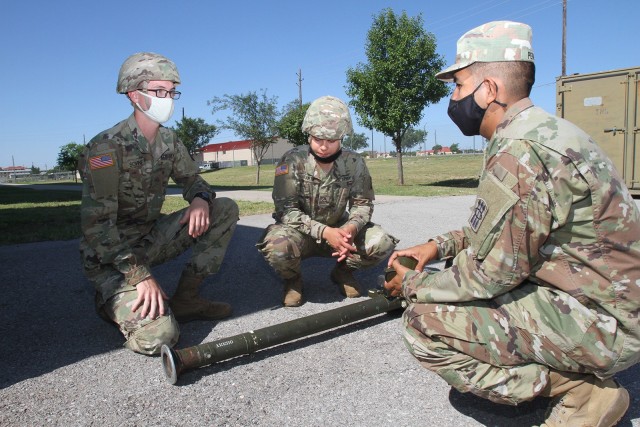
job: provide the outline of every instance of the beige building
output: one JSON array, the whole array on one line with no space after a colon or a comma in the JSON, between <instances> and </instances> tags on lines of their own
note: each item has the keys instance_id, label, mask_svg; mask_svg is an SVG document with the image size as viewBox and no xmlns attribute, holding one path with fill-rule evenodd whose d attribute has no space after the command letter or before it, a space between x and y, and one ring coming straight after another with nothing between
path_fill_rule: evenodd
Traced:
<instances>
[{"instance_id":1,"label":"beige building","mask_svg":"<svg viewBox=\"0 0 640 427\"><path fill-rule=\"evenodd\" d=\"M218 167L250 166L257 165L251 149L251 140L243 140L241 141L233 141L221 143L210 144L204 147L194 155L194 160L200 164L211 163L218 163ZM285 139L279 137L266 151L262 160L261 164L272 164L277 163L281 156L294 146Z\"/></svg>"}]
</instances>

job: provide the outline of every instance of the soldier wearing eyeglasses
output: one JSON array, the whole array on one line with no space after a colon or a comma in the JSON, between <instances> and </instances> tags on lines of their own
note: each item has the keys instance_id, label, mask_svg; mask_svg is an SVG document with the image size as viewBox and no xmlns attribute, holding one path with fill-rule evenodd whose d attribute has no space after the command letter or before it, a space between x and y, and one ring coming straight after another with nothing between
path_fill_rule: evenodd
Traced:
<instances>
[{"instance_id":1,"label":"soldier wearing eyeglasses","mask_svg":"<svg viewBox=\"0 0 640 427\"><path fill-rule=\"evenodd\" d=\"M174 101L181 96L175 87L181 82L175 63L161 55L145 52L134 54L125 60L119 72L117 92L126 95L134 110L128 118L94 137L88 144L79 162L83 183L81 214L82 239L80 247L85 273L96 289L96 309L104 319L116 323L126 340L125 347L142 354L158 354L162 345L176 345L179 335L178 322L223 319L231 314L231 307L228 303L210 301L199 297L199 289L205 278L218 271L238 219L238 206L229 198L217 198L208 184L197 173L197 166L173 130L161 126L173 115ZM174 258L193 246L191 258L184 268L174 295L169 299L162 286L152 273L151 267ZM183 198L190 203L185 209L168 215L160 214L170 178L183 188Z\"/></svg>"}]
</instances>

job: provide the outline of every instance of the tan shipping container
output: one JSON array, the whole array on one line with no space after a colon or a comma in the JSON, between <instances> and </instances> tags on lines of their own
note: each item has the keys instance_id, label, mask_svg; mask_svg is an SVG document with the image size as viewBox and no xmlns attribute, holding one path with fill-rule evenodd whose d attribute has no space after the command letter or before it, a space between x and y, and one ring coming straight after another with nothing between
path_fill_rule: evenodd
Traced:
<instances>
[{"instance_id":1,"label":"tan shipping container","mask_svg":"<svg viewBox=\"0 0 640 427\"><path fill-rule=\"evenodd\" d=\"M640 196L640 144L638 132L639 120L638 94L640 67L585 74L577 74L558 77L556 83L556 115L572 122L584 130L600 145L623 177L632 194Z\"/></svg>"}]
</instances>

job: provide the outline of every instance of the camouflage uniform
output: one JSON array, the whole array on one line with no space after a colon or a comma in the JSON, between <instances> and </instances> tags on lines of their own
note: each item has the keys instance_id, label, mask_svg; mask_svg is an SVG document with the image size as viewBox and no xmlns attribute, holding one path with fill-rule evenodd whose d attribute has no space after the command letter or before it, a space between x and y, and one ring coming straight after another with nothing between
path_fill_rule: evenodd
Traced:
<instances>
[{"instance_id":1,"label":"camouflage uniform","mask_svg":"<svg viewBox=\"0 0 640 427\"><path fill-rule=\"evenodd\" d=\"M167 215L160 214L165 197L169 177L183 188L183 198L190 202L198 192L207 192L215 196L208 184L197 174L197 166L173 131L161 126L153 144L148 143L132 114L128 119L94 137L89 143L79 162L83 180L81 219L83 234L80 249L86 275L96 288L96 305L100 314L116 322L127 340L125 346L135 351L150 354L158 353L162 344L175 345L179 334L178 325L165 303L166 315L152 320L131 311L131 306L137 297L136 285L151 275L151 267L176 257L193 245L193 253L185 271L198 276L205 276L218 271L238 219L238 208L234 201L226 198L213 199L210 210L210 227L205 234L195 239L188 235L188 224L178 224L186 209Z\"/></svg>"},{"instance_id":2,"label":"camouflage uniform","mask_svg":"<svg viewBox=\"0 0 640 427\"><path fill-rule=\"evenodd\" d=\"M407 272L403 281L403 295L413 303L404 314L405 343L414 356L460 391L473 393L500 403L516 404L540 394L548 382L549 369L592 374L604 379L636 363L640 356L640 331L638 320L640 305L640 214L622 179L598 146L579 128L536 107L526 98L510 107L488 145L477 197L468 225L461 230L435 237L440 258L453 257L453 267L436 273Z\"/></svg>"},{"instance_id":3,"label":"camouflage uniform","mask_svg":"<svg viewBox=\"0 0 640 427\"><path fill-rule=\"evenodd\" d=\"M389 255L398 241L379 226L370 222L373 210L374 194L370 175L362 157L353 151L343 149L341 154L334 162L333 168L325 175L316 165L316 161L309 152L309 146L299 146L286 153L277 165L273 193L276 223L268 227L264 236L257 245L267 261L284 280L301 274L301 260L314 256L331 257L334 249L321 238L326 226L339 227L348 224L355 225L357 233L353 243L359 250L345 261L352 270L373 266Z\"/></svg>"},{"instance_id":4,"label":"camouflage uniform","mask_svg":"<svg viewBox=\"0 0 640 427\"><path fill-rule=\"evenodd\" d=\"M638 322L640 303L640 212L612 163L591 138L575 126L536 107L526 97L508 107L488 143L477 198L466 227L434 238L440 258L448 259L453 266L438 273L408 271L402 281L403 295L412 303L404 313L405 342L409 350L423 364L461 392L470 392L499 403L517 404L539 395L555 397L547 423L551 425L582 423L609 425L626 411L625 390L610 380L595 382L592 377L606 379L638 362L640 355L640 328ZM495 21L472 29L458 40L456 62L435 77L450 82L458 71L477 62L534 61L529 25L507 21ZM482 111L471 94L450 102L449 115L466 100ZM598 398L617 400L613 413L606 415L608 401L601 407ZM477 120L476 111L471 110L456 119Z\"/></svg>"}]
</instances>

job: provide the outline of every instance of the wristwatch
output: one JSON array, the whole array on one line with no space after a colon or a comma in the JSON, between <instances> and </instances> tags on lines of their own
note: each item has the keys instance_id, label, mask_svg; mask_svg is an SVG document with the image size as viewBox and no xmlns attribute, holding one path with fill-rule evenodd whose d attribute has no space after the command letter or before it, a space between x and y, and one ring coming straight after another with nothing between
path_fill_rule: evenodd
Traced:
<instances>
[{"instance_id":1,"label":"wristwatch","mask_svg":"<svg viewBox=\"0 0 640 427\"><path fill-rule=\"evenodd\" d=\"M204 192L199 192L194 195L194 198L200 198L204 200L210 205L212 204L212 201L210 193Z\"/></svg>"}]
</instances>

